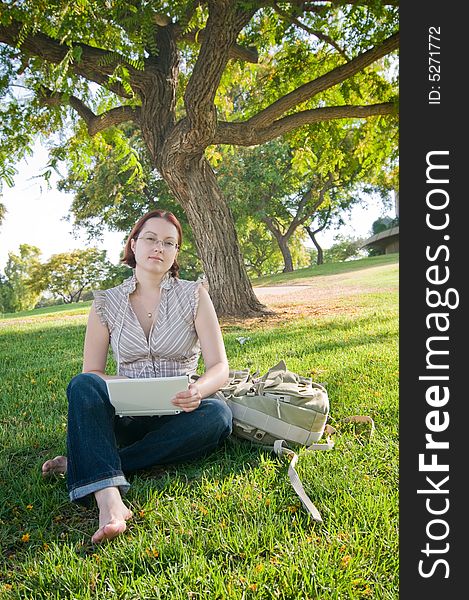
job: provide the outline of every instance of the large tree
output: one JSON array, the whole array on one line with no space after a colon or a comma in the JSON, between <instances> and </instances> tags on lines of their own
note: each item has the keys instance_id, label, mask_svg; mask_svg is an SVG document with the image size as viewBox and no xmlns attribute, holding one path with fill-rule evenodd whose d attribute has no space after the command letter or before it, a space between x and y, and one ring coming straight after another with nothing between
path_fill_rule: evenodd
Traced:
<instances>
[{"instance_id":1,"label":"large tree","mask_svg":"<svg viewBox=\"0 0 469 600\"><path fill-rule=\"evenodd\" d=\"M251 315L264 310L255 296L244 266L231 213L205 152L215 144L251 146L261 144L311 123L340 118L361 118L396 113L395 92L378 75L378 68L384 68L385 58L398 49L397 0L348 0L275 2L250 0L175 1L171 3L153 0L92 0L85 2L30 0L5 0L0 2L1 92L18 83L34 93L10 94L3 113L2 142L7 149L6 158L19 157L36 133L62 130L75 119L76 134L95 136L110 128L131 120L138 125L152 162L187 215L210 286L212 298L219 315ZM340 103L328 93L333 88L342 90ZM82 118L82 128L69 108ZM232 95L238 85L239 95Z\"/></svg>"}]
</instances>

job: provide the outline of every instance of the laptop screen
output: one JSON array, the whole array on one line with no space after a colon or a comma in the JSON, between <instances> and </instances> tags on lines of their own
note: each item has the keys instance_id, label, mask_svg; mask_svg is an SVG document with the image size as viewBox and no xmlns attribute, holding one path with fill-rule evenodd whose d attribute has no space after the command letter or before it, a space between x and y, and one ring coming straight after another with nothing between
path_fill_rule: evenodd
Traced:
<instances>
[{"instance_id":1,"label":"laptop screen","mask_svg":"<svg viewBox=\"0 0 469 600\"><path fill-rule=\"evenodd\" d=\"M180 408L171 403L171 399L179 392L188 389L188 375L181 376L154 378L115 379L106 380L107 387L110 400L115 409L116 415L125 416L148 416L177 414L181 412Z\"/></svg>"}]
</instances>

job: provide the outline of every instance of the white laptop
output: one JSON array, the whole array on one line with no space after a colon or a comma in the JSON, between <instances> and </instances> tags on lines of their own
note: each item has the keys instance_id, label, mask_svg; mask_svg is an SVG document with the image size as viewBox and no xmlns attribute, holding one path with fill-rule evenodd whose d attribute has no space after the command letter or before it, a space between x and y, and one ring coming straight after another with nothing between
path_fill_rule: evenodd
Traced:
<instances>
[{"instance_id":1,"label":"white laptop","mask_svg":"<svg viewBox=\"0 0 469 600\"><path fill-rule=\"evenodd\" d=\"M175 394L188 388L188 375L183 376L123 379L112 379L106 380L107 388L110 400L115 409L116 415L123 416L142 416L169 415L181 413L181 409L174 405L171 401Z\"/></svg>"}]
</instances>

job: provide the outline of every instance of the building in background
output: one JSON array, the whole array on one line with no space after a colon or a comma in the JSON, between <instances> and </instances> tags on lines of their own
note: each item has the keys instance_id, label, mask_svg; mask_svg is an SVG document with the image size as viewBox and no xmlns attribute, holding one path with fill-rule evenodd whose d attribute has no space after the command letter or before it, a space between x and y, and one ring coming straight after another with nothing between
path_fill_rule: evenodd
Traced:
<instances>
[{"instance_id":1,"label":"building in background","mask_svg":"<svg viewBox=\"0 0 469 600\"><path fill-rule=\"evenodd\" d=\"M382 254L399 253L399 192L394 192L395 208L395 212L396 216L393 225L389 228L379 232L366 239L361 248L366 249L372 249L375 254Z\"/></svg>"}]
</instances>

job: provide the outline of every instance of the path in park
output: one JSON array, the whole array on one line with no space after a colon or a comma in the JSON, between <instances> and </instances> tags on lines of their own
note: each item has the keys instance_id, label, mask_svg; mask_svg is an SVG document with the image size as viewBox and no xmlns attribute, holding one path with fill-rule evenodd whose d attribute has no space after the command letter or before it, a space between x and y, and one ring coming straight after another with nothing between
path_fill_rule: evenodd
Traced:
<instances>
[{"instance_id":1,"label":"path in park","mask_svg":"<svg viewBox=\"0 0 469 600\"><path fill-rule=\"evenodd\" d=\"M307 305L328 303L333 300L339 297L349 296L373 290L373 288L359 284L355 284L352 279L344 283L344 275L331 275L329 276L318 276L309 279L283 285L265 286L253 287L254 291L259 300L271 306L296 305L303 304Z\"/></svg>"},{"instance_id":2,"label":"path in park","mask_svg":"<svg viewBox=\"0 0 469 600\"><path fill-rule=\"evenodd\" d=\"M355 312L350 306L346 306L341 302L341 298L364 292L363 286L346 285L340 284L341 276L318 276L313 279L296 284L253 287L254 291L259 300L269 309L275 312L274 320L282 320L301 315L306 316L346 313Z\"/></svg>"},{"instance_id":3,"label":"path in park","mask_svg":"<svg viewBox=\"0 0 469 600\"><path fill-rule=\"evenodd\" d=\"M333 275L318 276L273 286L254 286L254 291L259 300L270 309L274 311L278 320L284 320L297 315L311 316L318 315L351 314L357 312L352 302L343 301L359 294L375 292L379 290L383 291L382 285L374 284L374 274L380 271L389 269L391 265L382 265L357 271ZM396 288L391 285L390 290Z\"/></svg>"}]
</instances>

